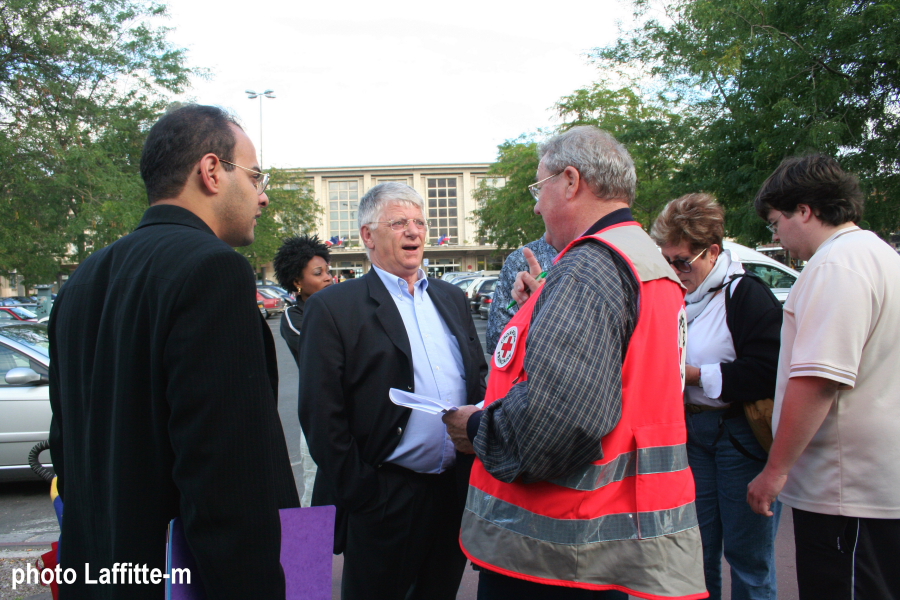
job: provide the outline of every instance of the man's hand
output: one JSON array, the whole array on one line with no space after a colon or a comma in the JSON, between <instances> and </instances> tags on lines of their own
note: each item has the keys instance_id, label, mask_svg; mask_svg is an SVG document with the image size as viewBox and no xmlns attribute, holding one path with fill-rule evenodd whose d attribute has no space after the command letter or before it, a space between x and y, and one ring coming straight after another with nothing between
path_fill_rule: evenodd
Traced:
<instances>
[{"instance_id":1,"label":"man's hand","mask_svg":"<svg viewBox=\"0 0 900 600\"><path fill-rule=\"evenodd\" d=\"M771 517L775 514L771 510L771 506L774 502L786 483L787 475L776 474L773 469L766 467L748 486L747 501L753 511L759 514Z\"/></svg>"},{"instance_id":2,"label":"man's hand","mask_svg":"<svg viewBox=\"0 0 900 600\"><path fill-rule=\"evenodd\" d=\"M784 487L789 473L800 456L823 423L837 397L838 383L832 380L818 377L806 376L789 378L782 402L780 420L765 468L748 486L747 502L755 513L773 517L771 505Z\"/></svg>"},{"instance_id":3,"label":"man's hand","mask_svg":"<svg viewBox=\"0 0 900 600\"><path fill-rule=\"evenodd\" d=\"M467 422L472 414L480 410L477 406L471 405L467 405L459 408L458 410L445 413L442 419L455 446L458 451L467 454L474 454L474 449L467 435Z\"/></svg>"},{"instance_id":4,"label":"man's hand","mask_svg":"<svg viewBox=\"0 0 900 600\"><path fill-rule=\"evenodd\" d=\"M523 254L529 266L529 271L522 271L518 273L511 291L511 298L516 301L519 306L525 303L532 294L537 291L544 282L544 279L538 279L542 271L541 267L534 254L529 248L523 248Z\"/></svg>"}]
</instances>

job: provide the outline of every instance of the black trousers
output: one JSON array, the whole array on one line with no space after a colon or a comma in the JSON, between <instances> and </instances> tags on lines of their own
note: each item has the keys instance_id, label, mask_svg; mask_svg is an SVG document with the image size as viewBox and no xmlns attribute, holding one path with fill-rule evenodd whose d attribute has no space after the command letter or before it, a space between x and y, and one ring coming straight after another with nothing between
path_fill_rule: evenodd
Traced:
<instances>
[{"instance_id":1,"label":"black trousers","mask_svg":"<svg viewBox=\"0 0 900 600\"><path fill-rule=\"evenodd\" d=\"M466 562L458 541L462 510L455 467L439 475L421 474L385 463L379 470L379 499L371 508L349 514L342 583L342 600L455 600Z\"/></svg>"},{"instance_id":2,"label":"black trousers","mask_svg":"<svg viewBox=\"0 0 900 600\"><path fill-rule=\"evenodd\" d=\"M629 594L616 590L610 590L600 591L539 584L529 581L511 577L487 570L480 570L477 600L627 600Z\"/></svg>"},{"instance_id":3,"label":"black trousers","mask_svg":"<svg viewBox=\"0 0 900 600\"><path fill-rule=\"evenodd\" d=\"M900 519L872 519L814 513L793 508L798 583L800 600L900 600Z\"/></svg>"}]
</instances>

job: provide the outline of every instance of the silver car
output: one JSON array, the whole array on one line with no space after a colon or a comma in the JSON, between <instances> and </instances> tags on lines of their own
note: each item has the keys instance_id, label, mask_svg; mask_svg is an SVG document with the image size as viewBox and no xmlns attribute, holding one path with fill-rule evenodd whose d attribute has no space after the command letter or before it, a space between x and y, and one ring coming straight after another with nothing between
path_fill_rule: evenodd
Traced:
<instances>
[{"instance_id":1,"label":"silver car","mask_svg":"<svg viewBox=\"0 0 900 600\"><path fill-rule=\"evenodd\" d=\"M46 324L21 322L13 323L0 323L0 481L39 480L28 465L28 454L36 443L48 439L51 416L48 381L49 353L49 343ZM42 458L47 459L48 453Z\"/></svg>"}]
</instances>

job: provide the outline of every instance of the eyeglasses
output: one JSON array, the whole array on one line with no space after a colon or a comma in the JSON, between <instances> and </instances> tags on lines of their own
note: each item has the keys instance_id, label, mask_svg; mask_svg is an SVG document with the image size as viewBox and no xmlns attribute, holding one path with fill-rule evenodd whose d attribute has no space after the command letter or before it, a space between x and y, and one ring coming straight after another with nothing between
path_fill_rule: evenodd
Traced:
<instances>
[{"instance_id":1,"label":"eyeglasses","mask_svg":"<svg viewBox=\"0 0 900 600\"><path fill-rule=\"evenodd\" d=\"M397 219L390 221L377 221L373 223L381 223L388 224L393 231L402 231L407 229L410 222L414 224L418 229L427 230L428 225L427 222L421 219Z\"/></svg>"},{"instance_id":2,"label":"eyeglasses","mask_svg":"<svg viewBox=\"0 0 900 600\"><path fill-rule=\"evenodd\" d=\"M766 228L773 234L777 234L777 228L778 230L777 224L781 217L784 216L784 213L780 211L776 211L780 215L773 221L767 223Z\"/></svg>"},{"instance_id":3,"label":"eyeglasses","mask_svg":"<svg viewBox=\"0 0 900 600\"><path fill-rule=\"evenodd\" d=\"M262 195L266 189L270 178L269 174L245 167L229 161L220 158L219 160L224 163L228 164L256 174L256 188L258 195Z\"/></svg>"},{"instance_id":4,"label":"eyeglasses","mask_svg":"<svg viewBox=\"0 0 900 600\"><path fill-rule=\"evenodd\" d=\"M691 260L677 259L673 261L669 261L666 257L668 264L681 273L688 273L692 272L692 264L710 248L708 248L703 250Z\"/></svg>"},{"instance_id":5,"label":"eyeglasses","mask_svg":"<svg viewBox=\"0 0 900 600\"><path fill-rule=\"evenodd\" d=\"M561 174L564 170L547 177L543 179L528 186L528 190L531 194L536 202L539 200L539 196L543 183Z\"/></svg>"}]
</instances>

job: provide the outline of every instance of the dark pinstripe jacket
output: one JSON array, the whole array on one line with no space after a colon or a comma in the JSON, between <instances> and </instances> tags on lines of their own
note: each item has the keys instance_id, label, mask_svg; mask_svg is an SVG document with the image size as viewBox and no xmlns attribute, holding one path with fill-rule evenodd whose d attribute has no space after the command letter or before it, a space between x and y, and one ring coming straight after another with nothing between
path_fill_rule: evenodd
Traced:
<instances>
[{"instance_id":1,"label":"dark pinstripe jacket","mask_svg":"<svg viewBox=\"0 0 900 600\"><path fill-rule=\"evenodd\" d=\"M118 562L164 569L168 520L180 515L190 545L208 598L284 598L284 581L279 562L280 530L277 508L300 505L277 410L277 371L273 338L257 309L253 272L247 260L215 236L203 220L179 206L150 206L136 231L86 259L59 293L50 321L51 352L50 387L52 409L51 452L65 506L60 548L62 568L75 568L79 583L64 587L62 598L158 599L163 597L163 585L85 585L84 563L90 563L91 575Z\"/></svg>"}]
</instances>

